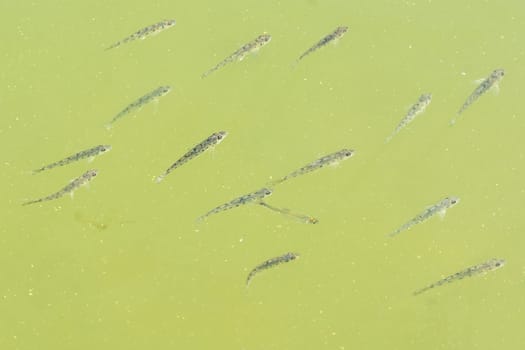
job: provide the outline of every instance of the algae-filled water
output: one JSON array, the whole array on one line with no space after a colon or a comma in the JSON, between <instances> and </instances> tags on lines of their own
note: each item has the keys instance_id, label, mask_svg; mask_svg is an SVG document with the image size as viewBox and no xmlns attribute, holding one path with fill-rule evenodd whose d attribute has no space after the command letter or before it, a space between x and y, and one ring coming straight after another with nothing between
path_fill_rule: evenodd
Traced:
<instances>
[{"instance_id":1,"label":"algae-filled water","mask_svg":"<svg viewBox=\"0 0 525 350\"><path fill-rule=\"evenodd\" d=\"M525 349L525 217L523 213L525 198L525 117L522 96L525 73L525 3L521 1L269 1L46 1L0 2L2 39L0 86L1 211L0 244L0 349L237 349L241 350L300 349ZM264 202L281 212L253 203L212 215L201 222L195 220L217 206L257 190L319 158L342 149L356 150L351 158L277 184ZM415 296L413 292L491 258L506 259L504 267L444 284ZM461 114L454 126L448 125L475 88L496 69L506 70L498 93L485 92ZM154 180L190 149L219 130L228 133L221 143L177 167L158 184ZM460 199L441 220L437 214L392 237L387 235L435 204L452 195ZM53 194L91 168L99 173L74 195L25 206L21 203ZM34 174L30 171L92 147L108 144L111 152ZM263 33L271 36L271 41L241 60L236 59L201 79L201 75ZM388 143L384 142L419 97L431 92L433 101ZM172 18L177 24L154 35L104 50L142 28ZM127 106L163 85L172 90L123 116L108 131L104 126ZM296 61L300 54L341 26L349 26L344 36ZM254 274L247 289L246 278L255 266L281 255L283 262ZM319 219L305 222L300 215Z\"/></svg>"}]
</instances>

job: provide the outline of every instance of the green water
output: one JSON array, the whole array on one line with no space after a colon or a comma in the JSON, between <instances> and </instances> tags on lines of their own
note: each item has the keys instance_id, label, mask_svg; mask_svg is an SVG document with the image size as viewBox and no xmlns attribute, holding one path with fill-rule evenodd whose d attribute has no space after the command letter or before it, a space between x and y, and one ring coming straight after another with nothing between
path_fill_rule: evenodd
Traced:
<instances>
[{"instance_id":1,"label":"green water","mask_svg":"<svg viewBox=\"0 0 525 350\"><path fill-rule=\"evenodd\" d=\"M524 110L520 93L525 77L525 2L518 0L496 1L231 1L45 1L5 1L0 4L2 34L0 105L1 188L0 263L0 349L350 349L523 349L525 345L525 261ZM249 205L212 216L200 226L193 220L214 207L249 192L320 157L343 148L356 149L356 155L340 164L282 183L267 202L318 218L318 225L303 224L259 206ZM508 260L502 269L443 286L415 297L410 293L443 277L496 256ZM507 70L499 94L487 93L468 108L454 128L447 125L476 85L473 80L487 77L496 67ZM462 199L441 221L437 216L390 240L386 235L425 208L451 194ZM220 129L230 134L213 152L206 152L155 184L152 180L194 145ZM98 144L110 144L114 149L90 163L83 161L35 175L28 171ZM267 31L273 40L254 55L225 66L202 81L200 75L247 42ZM58 200L22 207L21 203L53 193L91 167L100 171L89 187ZM174 87L169 94L118 121L110 132L103 126L130 102L164 84ZM155 36L104 52L105 47L143 27L173 17L178 24ZM434 98L426 111L385 145L384 141L417 98L430 91ZM246 290L245 278L255 265L289 251L301 254L299 259L258 274ZM310 54L293 69L294 59L341 24L350 28L341 41Z\"/></svg>"}]
</instances>

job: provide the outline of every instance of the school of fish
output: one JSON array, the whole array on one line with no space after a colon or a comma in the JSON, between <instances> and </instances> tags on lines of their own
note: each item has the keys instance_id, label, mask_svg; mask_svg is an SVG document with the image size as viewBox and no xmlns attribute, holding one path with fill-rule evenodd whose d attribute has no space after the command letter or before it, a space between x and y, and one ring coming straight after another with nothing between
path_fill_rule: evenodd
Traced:
<instances>
[{"instance_id":1,"label":"school of fish","mask_svg":"<svg viewBox=\"0 0 525 350\"><path fill-rule=\"evenodd\" d=\"M316 224L320 221L315 217L295 212L289 209L276 207L266 202L267 198L275 191L275 187L289 180L315 171L327 166L338 164L342 161L351 158L356 151L347 147L337 151L318 158L295 170L270 182L257 190L240 196L210 210L196 219L197 222L202 222L210 216L250 204L256 204L282 216L295 219L299 223ZM155 178L155 182L159 183L175 170L222 142L228 134L225 130L213 133L202 141L191 148L173 163L160 175ZM494 258L482 263L457 272L414 292L413 295L419 295L431 289L469 277L486 273L500 268L505 265L505 259ZM449 196L424 210L387 235L393 237L422 223L436 215L443 217L447 210L459 203L459 197ZM265 32L245 44L201 75L201 78L205 78L230 63L243 60L246 56L255 52L270 42L273 37ZM75 190L91 182L100 173L95 169L90 169L71 181L63 188L49 195L22 203L24 206L56 200L68 194L72 196ZM168 85L162 85L132 102L113 117L106 125L108 129L125 116L137 111L147 104L158 100L170 92L172 88ZM505 73L504 69L498 68L485 78L466 100L450 123L453 125L461 114L484 94L491 89L497 89ZM104 50L110 50L131 42L145 39L173 27L177 21L173 19L167 19L145 27L110 45ZM113 148L109 145L98 145L36 169L33 174L75 163L83 159L93 160L96 156L106 153ZM410 108L391 134L387 137L386 142L390 142L394 136L407 126L428 107L432 99L432 93L424 93ZM299 257L299 253L288 253L268 259L251 269L245 282L247 288L254 277L260 272L295 260ZM349 26L339 26L305 51L296 59L296 63L330 43L335 43L348 32Z\"/></svg>"}]
</instances>

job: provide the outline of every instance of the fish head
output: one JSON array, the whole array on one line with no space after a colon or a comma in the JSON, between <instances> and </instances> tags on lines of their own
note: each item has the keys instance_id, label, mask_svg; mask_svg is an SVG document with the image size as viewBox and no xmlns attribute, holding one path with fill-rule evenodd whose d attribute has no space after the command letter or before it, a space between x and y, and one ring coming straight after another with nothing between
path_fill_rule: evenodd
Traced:
<instances>
[{"instance_id":1,"label":"fish head","mask_svg":"<svg viewBox=\"0 0 525 350\"><path fill-rule=\"evenodd\" d=\"M215 132L215 137L217 141L217 143L221 142L228 134L228 132L224 131L220 131L216 133Z\"/></svg>"},{"instance_id":2,"label":"fish head","mask_svg":"<svg viewBox=\"0 0 525 350\"><path fill-rule=\"evenodd\" d=\"M341 36L347 32L349 28L348 26L339 26L341 27L337 27L336 32L339 35L337 36Z\"/></svg>"},{"instance_id":3,"label":"fish head","mask_svg":"<svg viewBox=\"0 0 525 350\"><path fill-rule=\"evenodd\" d=\"M101 153L104 153L110 151L112 147L109 145L100 145L98 148Z\"/></svg>"},{"instance_id":4,"label":"fish head","mask_svg":"<svg viewBox=\"0 0 525 350\"><path fill-rule=\"evenodd\" d=\"M167 27L170 27L175 25L176 24L176 20L174 19L167 19L169 20L165 20L165 22L164 22Z\"/></svg>"},{"instance_id":5,"label":"fish head","mask_svg":"<svg viewBox=\"0 0 525 350\"><path fill-rule=\"evenodd\" d=\"M447 207L451 207L459 203L460 199L459 197L451 196L452 197L448 197L444 200L448 203Z\"/></svg>"},{"instance_id":6,"label":"fish head","mask_svg":"<svg viewBox=\"0 0 525 350\"><path fill-rule=\"evenodd\" d=\"M269 188L263 188L259 191L263 197L265 197L270 195L274 192Z\"/></svg>"},{"instance_id":7,"label":"fish head","mask_svg":"<svg viewBox=\"0 0 525 350\"><path fill-rule=\"evenodd\" d=\"M287 253L285 257L289 261L297 259L300 255L300 254L292 252L288 252L290 253Z\"/></svg>"},{"instance_id":8,"label":"fish head","mask_svg":"<svg viewBox=\"0 0 525 350\"><path fill-rule=\"evenodd\" d=\"M96 169L93 169L89 170L82 176L88 179L90 179L96 177L98 174L98 170Z\"/></svg>"},{"instance_id":9,"label":"fish head","mask_svg":"<svg viewBox=\"0 0 525 350\"><path fill-rule=\"evenodd\" d=\"M430 102L432 98L432 94L430 93L424 93L426 94L422 94L420 98L420 101L428 103L430 103Z\"/></svg>"},{"instance_id":10,"label":"fish head","mask_svg":"<svg viewBox=\"0 0 525 350\"><path fill-rule=\"evenodd\" d=\"M270 40L271 42L271 35L267 34L261 34L256 40L261 46L267 44Z\"/></svg>"},{"instance_id":11,"label":"fish head","mask_svg":"<svg viewBox=\"0 0 525 350\"><path fill-rule=\"evenodd\" d=\"M165 95L171 91L171 87L169 86L161 86L159 89L159 94L160 96L164 96Z\"/></svg>"},{"instance_id":12,"label":"fish head","mask_svg":"<svg viewBox=\"0 0 525 350\"><path fill-rule=\"evenodd\" d=\"M506 262L504 259L498 258L494 258L490 260L489 259L488 264L491 268L492 269L497 269L504 266Z\"/></svg>"},{"instance_id":13,"label":"fish head","mask_svg":"<svg viewBox=\"0 0 525 350\"><path fill-rule=\"evenodd\" d=\"M340 151L341 158L342 157L344 159L351 157L355 152L355 150L349 149L344 149Z\"/></svg>"},{"instance_id":14,"label":"fish head","mask_svg":"<svg viewBox=\"0 0 525 350\"><path fill-rule=\"evenodd\" d=\"M505 70L503 69L496 69L492 74L491 73L492 77L498 80L502 78L505 74Z\"/></svg>"}]
</instances>

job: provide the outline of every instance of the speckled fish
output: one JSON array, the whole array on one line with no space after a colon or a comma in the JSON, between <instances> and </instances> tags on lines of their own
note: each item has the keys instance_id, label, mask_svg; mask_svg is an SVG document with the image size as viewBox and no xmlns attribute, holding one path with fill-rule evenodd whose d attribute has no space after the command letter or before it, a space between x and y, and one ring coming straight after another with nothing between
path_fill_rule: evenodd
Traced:
<instances>
[{"instance_id":1,"label":"speckled fish","mask_svg":"<svg viewBox=\"0 0 525 350\"><path fill-rule=\"evenodd\" d=\"M248 287L250 283L254 276L260 272L278 265L292 261L298 258L300 254L289 252L284 255L272 258L264 262L252 269L248 276L246 280L246 287Z\"/></svg>"},{"instance_id":2,"label":"speckled fish","mask_svg":"<svg viewBox=\"0 0 525 350\"><path fill-rule=\"evenodd\" d=\"M272 190L268 188L263 188L254 192L244 195L229 202L221 205L211 210L197 219L198 222L203 220L211 215L247 204L260 201L264 198L272 194Z\"/></svg>"},{"instance_id":3,"label":"speckled fish","mask_svg":"<svg viewBox=\"0 0 525 350\"><path fill-rule=\"evenodd\" d=\"M142 40L148 37L159 33L175 25L176 21L173 19L168 19L146 27L139 30L127 37L113 44L105 49L108 50L118 47L123 44L140 39Z\"/></svg>"},{"instance_id":4,"label":"speckled fish","mask_svg":"<svg viewBox=\"0 0 525 350\"><path fill-rule=\"evenodd\" d=\"M79 160L87 158L93 159L97 155L105 153L112 149L110 145L99 145L92 148L82 151L63 159L53 163L46 165L41 168L34 170L33 173L37 173L57 167L66 165Z\"/></svg>"},{"instance_id":5,"label":"speckled fish","mask_svg":"<svg viewBox=\"0 0 525 350\"><path fill-rule=\"evenodd\" d=\"M215 71L228 64L235 61L241 61L249 54L257 51L271 40L271 36L267 34L262 34L252 41L244 45L222 61L212 68L204 73L200 78L204 78Z\"/></svg>"},{"instance_id":6,"label":"speckled fish","mask_svg":"<svg viewBox=\"0 0 525 350\"><path fill-rule=\"evenodd\" d=\"M429 94L422 94L419 98L417 102L413 105L411 107L393 132L385 141L388 142L402 129L415 119L417 115L423 112L430 103L433 95Z\"/></svg>"},{"instance_id":7,"label":"speckled fish","mask_svg":"<svg viewBox=\"0 0 525 350\"><path fill-rule=\"evenodd\" d=\"M355 152L354 150L347 149L343 149L336 152L322 157L289 174L285 176L280 179L271 182L272 185L280 184L286 180L292 178L308 173L320 168L324 167L328 165L333 165L338 163L343 160L350 158Z\"/></svg>"},{"instance_id":8,"label":"speckled fish","mask_svg":"<svg viewBox=\"0 0 525 350\"><path fill-rule=\"evenodd\" d=\"M460 280L464 278L473 276L489 272L497 269L505 265L505 260L503 259L494 258L478 265L473 266L446 277L428 286L418 290L413 293L414 296L444 284L451 283Z\"/></svg>"},{"instance_id":9,"label":"speckled fish","mask_svg":"<svg viewBox=\"0 0 525 350\"><path fill-rule=\"evenodd\" d=\"M194 147L190 150L174 163L161 175L156 178L156 182L159 183L170 173L174 170L202 153L208 149L218 144L227 136L227 132L223 131L218 132L214 133L206 139Z\"/></svg>"},{"instance_id":10,"label":"speckled fish","mask_svg":"<svg viewBox=\"0 0 525 350\"><path fill-rule=\"evenodd\" d=\"M459 202L459 197L450 196L452 197L447 197L436 204L429 207L424 211L408 222L403 225L393 232L388 235L392 237L396 235L403 231L410 229L414 225L421 223L427 220L437 214L443 218L447 210Z\"/></svg>"},{"instance_id":11,"label":"speckled fish","mask_svg":"<svg viewBox=\"0 0 525 350\"><path fill-rule=\"evenodd\" d=\"M504 69L495 69L486 79L482 80L480 84L468 98L457 113L457 118L463 112L482 95L493 87L497 88L499 83L502 79L505 74ZM456 123L456 118L451 120L451 125Z\"/></svg>"},{"instance_id":12,"label":"speckled fish","mask_svg":"<svg viewBox=\"0 0 525 350\"><path fill-rule=\"evenodd\" d=\"M330 42L334 42L339 39L348 31L348 27L346 26L341 26L336 28L333 32L327 35L323 38L317 43L313 46L311 47L298 58L296 62L298 62L306 56L322 47L326 45Z\"/></svg>"},{"instance_id":13,"label":"speckled fish","mask_svg":"<svg viewBox=\"0 0 525 350\"><path fill-rule=\"evenodd\" d=\"M146 104L159 98L167 94L171 91L171 86L160 86L160 87L141 97L129 105L115 116L106 126L107 129L110 129L116 121L126 115L135 110L139 109Z\"/></svg>"},{"instance_id":14,"label":"speckled fish","mask_svg":"<svg viewBox=\"0 0 525 350\"><path fill-rule=\"evenodd\" d=\"M57 199L67 194L73 195L73 192L80 187L90 182L93 178L97 176L98 170L93 169L86 172L79 177L71 181L69 184L59 191L48 196L38 199L26 202L21 205L27 205Z\"/></svg>"},{"instance_id":15,"label":"speckled fish","mask_svg":"<svg viewBox=\"0 0 525 350\"><path fill-rule=\"evenodd\" d=\"M316 218L311 216L293 212L289 209L285 208L278 208L270 205L265 202L261 201L260 200L259 204L275 212L297 219L299 222L309 224L316 224L320 221Z\"/></svg>"}]
</instances>

